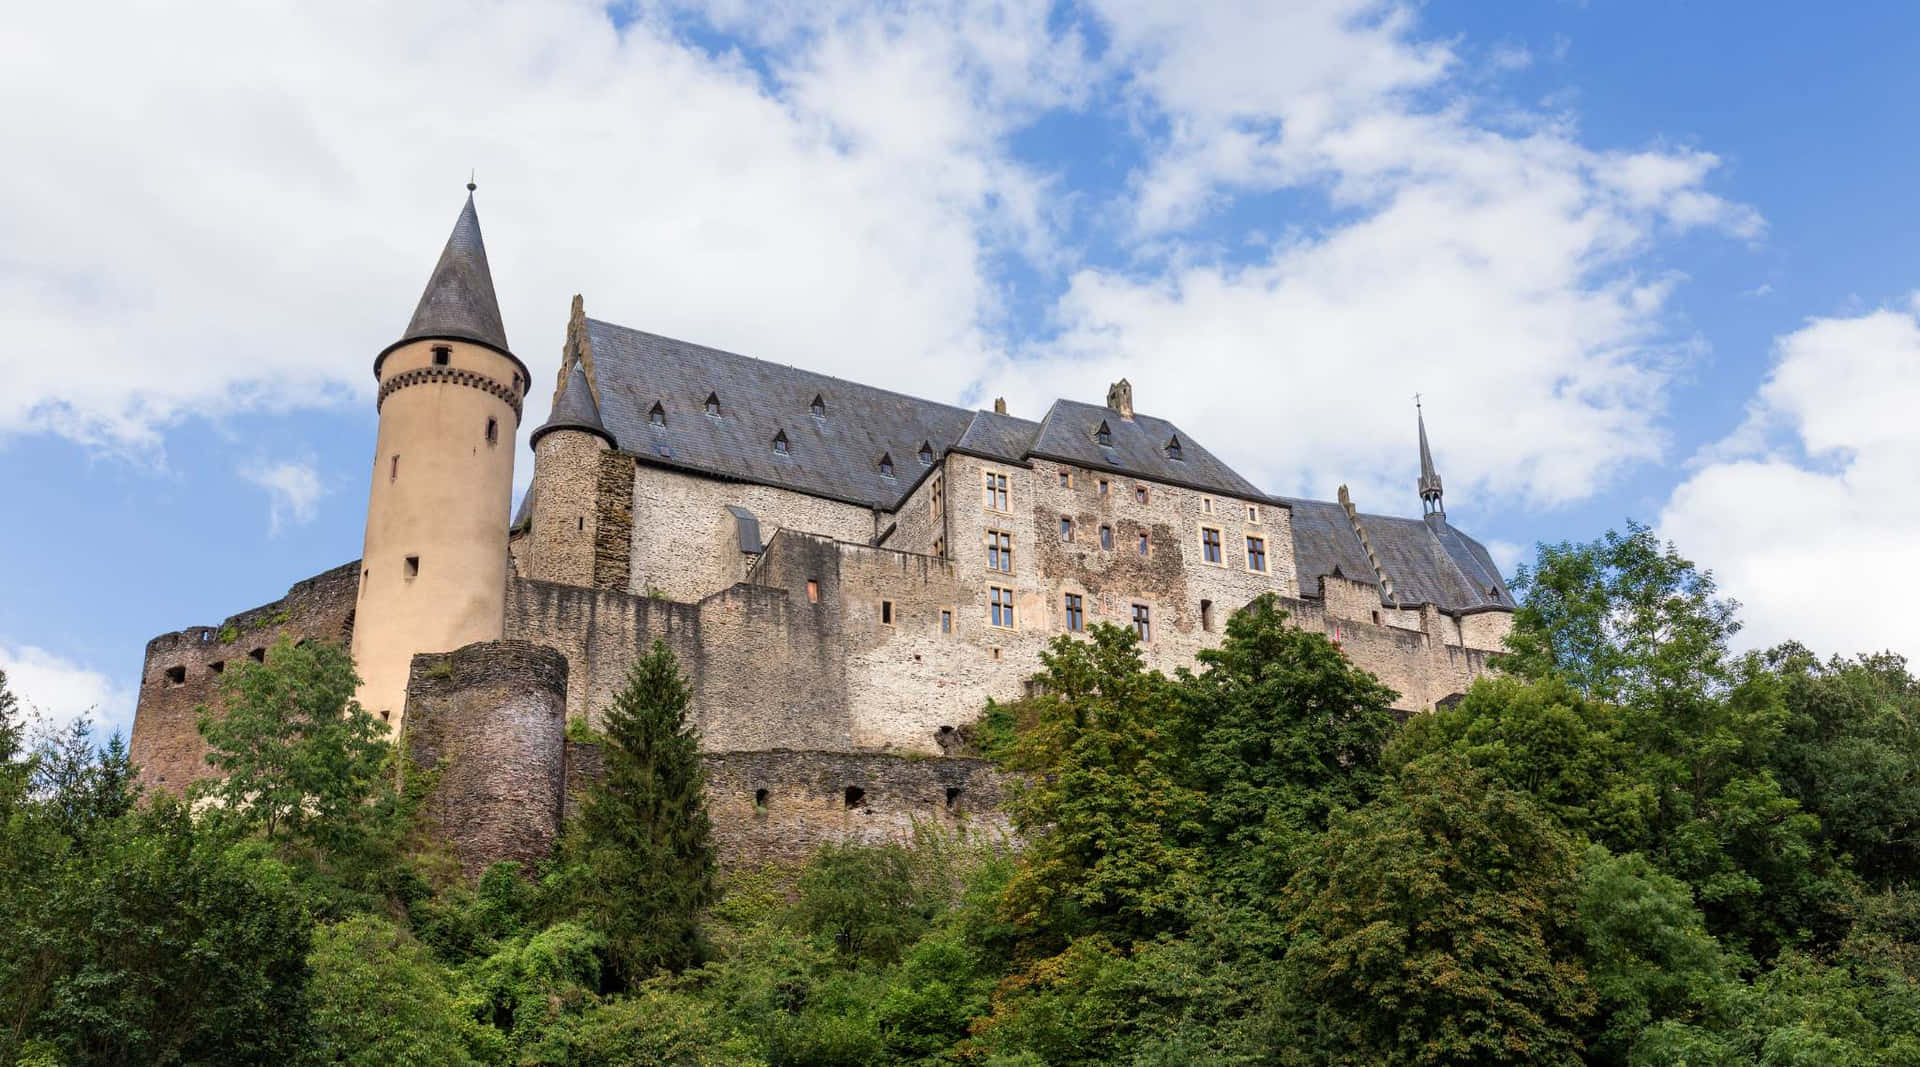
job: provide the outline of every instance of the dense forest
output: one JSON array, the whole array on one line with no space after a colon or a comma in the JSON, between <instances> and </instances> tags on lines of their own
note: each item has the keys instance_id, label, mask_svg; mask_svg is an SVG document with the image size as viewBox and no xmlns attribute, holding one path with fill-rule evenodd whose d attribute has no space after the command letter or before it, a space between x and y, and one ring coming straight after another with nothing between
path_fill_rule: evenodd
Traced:
<instances>
[{"instance_id":1,"label":"dense forest","mask_svg":"<svg viewBox=\"0 0 1920 1067\"><path fill-rule=\"evenodd\" d=\"M380 726L353 703L354 666L339 647L284 645L223 679L229 715L202 723L224 783L186 801L138 794L125 746L79 725L51 734L0 688L0 1059L25 1064L1318 1064L1894 1064L1920 1056L1920 685L1891 653L1823 661L1795 644L1735 655L1737 608L1672 547L1632 524L1591 543L1544 546L1512 583L1522 603L1502 668L1453 706L1398 723L1387 691L1322 635L1295 631L1267 598L1234 615L1220 647L1171 677L1145 669L1131 633L1110 626L1052 644L1029 700L985 709L974 742L1017 780L1010 811L1020 842L924 830L913 843L825 848L800 869L719 870L712 852L684 680L664 648L639 663L603 722L608 769L550 862L533 871L500 865L470 883L415 816L422 776L401 774Z\"/></svg>"}]
</instances>

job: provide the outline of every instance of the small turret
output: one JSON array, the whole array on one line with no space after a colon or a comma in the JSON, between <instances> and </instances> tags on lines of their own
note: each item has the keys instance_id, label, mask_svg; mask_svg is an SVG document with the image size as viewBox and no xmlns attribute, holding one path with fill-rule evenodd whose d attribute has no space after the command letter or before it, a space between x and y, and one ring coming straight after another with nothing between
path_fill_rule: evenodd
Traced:
<instances>
[{"instance_id":1,"label":"small turret","mask_svg":"<svg viewBox=\"0 0 1920 1067\"><path fill-rule=\"evenodd\" d=\"M1436 472L1424 424L1423 410L1416 396L1416 404L1421 472L1418 483L1419 494L1423 504L1423 512L1430 516L1437 516L1444 521L1445 514L1442 502L1443 490L1440 477Z\"/></svg>"},{"instance_id":2,"label":"small turret","mask_svg":"<svg viewBox=\"0 0 1920 1067\"><path fill-rule=\"evenodd\" d=\"M509 351L469 183L469 195L402 337L376 357L378 427L353 635L353 652L362 680L360 703L398 729L404 710L409 671L414 654L443 652L503 636L513 446L530 377L524 364Z\"/></svg>"}]
</instances>

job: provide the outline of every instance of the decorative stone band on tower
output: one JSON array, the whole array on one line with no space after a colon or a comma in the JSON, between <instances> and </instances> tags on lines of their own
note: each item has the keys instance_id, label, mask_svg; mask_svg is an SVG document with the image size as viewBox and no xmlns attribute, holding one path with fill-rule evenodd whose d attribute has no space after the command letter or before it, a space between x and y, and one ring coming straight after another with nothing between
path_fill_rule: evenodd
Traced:
<instances>
[{"instance_id":1,"label":"decorative stone band on tower","mask_svg":"<svg viewBox=\"0 0 1920 1067\"><path fill-rule=\"evenodd\" d=\"M411 761L410 772L430 776L424 813L445 834L469 875L504 859L534 864L548 855L559 831L565 797L565 710L568 670L566 658L555 650L521 641L475 643L450 653L418 655L412 659L402 744Z\"/></svg>"},{"instance_id":2,"label":"decorative stone band on tower","mask_svg":"<svg viewBox=\"0 0 1920 1067\"><path fill-rule=\"evenodd\" d=\"M376 410L383 408L388 396L394 392L412 386L431 383L447 383L475 388L499 398L511 408L517 421L522 415L521 395L507 385L484 374L440 366L428 366L400 373L386 379L380 387L376 401Z\"/></svg>"}]
</instances>

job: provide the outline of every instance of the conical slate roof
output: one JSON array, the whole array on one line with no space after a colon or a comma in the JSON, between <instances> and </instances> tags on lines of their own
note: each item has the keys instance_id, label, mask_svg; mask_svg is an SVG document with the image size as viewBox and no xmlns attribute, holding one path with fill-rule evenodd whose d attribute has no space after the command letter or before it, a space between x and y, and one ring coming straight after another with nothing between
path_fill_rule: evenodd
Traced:
<instances>
[{"instance_id":1,"label":"conical slate roof","mask_svg":"<svg viewBox=\"0 0 1920 1067\"><path fill-rule=\"evenodd\" d=\"M471 191L400 343L429 338L448 338L475 341L505 352L508 347Z\"/></svg>"},{"instance_id":2,"label":"conical slate roof","mask_svg":"<svg viewBox=\"0 0 1920 1067\"><path fill-rule=\"evenodd\" d=\"M1421 499L1436 508L1442 496L1442 482L1435 469L1424 424L1424 416L1417 406L1417 416L1419 431L1420 473L1418 486Z\"/></svg>"},{"instance_id":3,"label":"conical slate roof","mask_svg":"<svg viewBox=\"0 0 1920 1067\"><path fill-rule=\"evenodd\" d=\"M596 434L617 448L616 440L603 424L582 364L575 361L564 388L555 400L548 420L530 434L529 445L535 444L547 433L562 429L580 430Z\"/></svg>"}]
</instances>

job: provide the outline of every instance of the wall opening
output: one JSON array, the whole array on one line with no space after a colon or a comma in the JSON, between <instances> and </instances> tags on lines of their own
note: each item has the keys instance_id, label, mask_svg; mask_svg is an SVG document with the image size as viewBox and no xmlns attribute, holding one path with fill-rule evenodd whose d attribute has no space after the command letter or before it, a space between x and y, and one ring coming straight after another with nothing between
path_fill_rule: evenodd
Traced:
<instances>
[{"instance_id":1,"label":"wall opening","mask_svg":"<svg viewBox=\"0 0 1920 1067\"><path fill-rule=\"evenodd\" d=\"M166 686L172 687L181 685L185 683L186 669L183 665L166 668L164 674Z\"/></svg>"},{"instance_id":2,"label":"wall opening","mask_svg":"<svg viewBox=\"0 0 1920 1067\"><path fill-rule=\"evenodd\" d=\"M419 556L406 556L404 562L405 572L405 576L410 579L417 577L419 570Z\"/></svg>"},{"instance_id":3,"label":"wall opening","mask_svg":"<svg viewBox=\"0 0 1920 1067\"><path fill-rule=\"evenodd\" d=\"M215 661L209 664L209 669L210 673L217 676L224 673L225 665L225 661Z\"/></svg>"},{"instance_id":4,"label":"wall opening","mask_svg":"<svg viewBox=\"0 0 1920 1067\"><path fill-rule=\"evenodd\" d=\"M390 481L397 480L397 474L399 458L398 454L394 454L390 460Z\"/></svg>"},{"instance_id":5,"label":"wall opening","mask_svg":"<svg viewBox=\"0 0 1920 1067\"><path fill-rule=\"evenodd\" d=\"M1212 632L1214 628L1213 609L1213 602L1209 599L1200 600L1201 624L1203 631Z\"/></svg>"},{"instance_id":6,"label":"wall opening","mask_svg":"<svg viewBox=\"0 0 1920 1067\"><path fill-rule=\"evenodd\" d=\"M576 521L577 523L577 531L582 532L584 531L584 516L578 516Z\"/></svg>"},{"instance_id":7,"label":"wall opening","mask_svg":"<svg viewBox=\"0 0 1920 1067\"><path fill-rule=\"evenodd\" d=\"M940 624L942 633L951 633L952 629L952 610L942 610L940 614Z\"/></svg>"},{"instance_id":8,"label":"wall opening","mask_svg":"<svg viewBox=\"0 0 1920 1067\"><path fill-rule=\"evenodd\" d=\"M816 603L820 600L819 591L819 584L817 579L808 579L806 583L806 592L807 598L810 603Z\"/></svg>"},{"instance_id":9,"label":"wall opening","mask_svg":"<svg viewBox=\"0 0 1920 1067\"><path fill-rule=\"evenodd\" d=\"M883 625L893 625L895 621L894 612L894 605L892 601L883 599L881 607L881 621Z\"/></svg>"},{"instance_id":10,"label":"wall opening","mask_svg":"<svg viewBox=\"0 0 1920 1067\"><path fill-rule=\"evenodd\" d=\"M486 442L490 447L498 444L498 423L496 418L488 417L486 424L485 437Z\"/></svg>"},{"instance_id":11,"label":"wall opening","mask_svg":"<svg viewBox=\"0 0 1920 1067\"><path fill-rule=\"evenodd\" d=\"M765 788L758 788L754 794L754 805L757 814L766 814L769 798L769 790Z\"/></svg>"},{"instance_id":12,"label":"wall opening","mask_svg":"<svg viewBox=\"0 0 1920 1067\"><path fill-rule=\"evenodd\" d=\"M258 663L264 663L266 658L266 649L263 647L259 647L252 650L248 653L249 658Z\"/></svg>"},{"instance_id":13,"label":"wall opening","mask_svg":"<svg viewBox=\"0 0 1920 1067\"><path fill-rule=\"evenodd\" d=\"M866 794L863 788L856 786L847 786L844 792L844 806L848 809L854 809L864 805Z\"/></svg>"},{"instance_id":14,"label":"wall opening","mask_svg":"<svg viewBox=\"0 0 1920 1067\"><path fill-rule=\"evenodd\" d=\"M1373 610L1371 613L1371 621L1376 625L1381 625L1381 613L1377 610Z\"/></svg>"},{"instance_id":15,"label":"wall opening","mask_svg":"<svg viewBox=\"0 0 1920 1067\"><path fill-rule=\"evenodd\" d=\"M432 348L433 363L437 366L446 366L450 364L451 350L449 346L439 345Z\"/></svg>"},{"instance_id":16,"label":"wall opening","mask_svg":"<svg viewBox=\"0 0 1920 1067\"><path fill-rule=\"evenodd\" d=\"M945 789L945 808L950 811L957 809L964 792L961 787L950 786Z\"/></svg>"}]
</instances>

